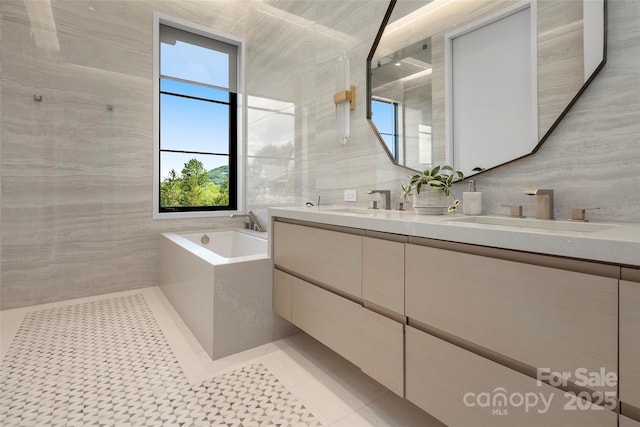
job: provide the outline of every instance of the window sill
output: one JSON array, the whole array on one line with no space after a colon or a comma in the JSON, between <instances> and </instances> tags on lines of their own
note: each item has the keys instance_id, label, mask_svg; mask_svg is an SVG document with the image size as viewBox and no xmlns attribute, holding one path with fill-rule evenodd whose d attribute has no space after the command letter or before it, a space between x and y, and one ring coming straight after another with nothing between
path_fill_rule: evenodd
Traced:
<instances>
[{"instance_id":1,"label":"window sill","mask_svg":"<svg viewBox=\"0 0 640 427\"><path fill-rule=\"evenodd\" d=\"M243 213L242 211L238 210L226 210L224 211L203 211L181 212L154 212L153 219L179 219L202 218L229 217L232 215L239 215Z\"/></svg>"}]
</instances>

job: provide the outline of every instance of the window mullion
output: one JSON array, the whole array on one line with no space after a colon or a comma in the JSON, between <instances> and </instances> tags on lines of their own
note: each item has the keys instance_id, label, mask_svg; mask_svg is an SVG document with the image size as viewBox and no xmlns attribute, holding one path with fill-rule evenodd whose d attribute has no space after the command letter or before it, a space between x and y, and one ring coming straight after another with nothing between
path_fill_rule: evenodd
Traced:
<instances>
[{"instance_id":1,"label":"window mullion","mask_svg":"<svg viewBox=\"0 0 640 427\"><path fill-rule=\"evenodd\" d=\"M160 74L160 80L167 80L199 86L218 90L222 90L227 92L231 92L230 87L223 87L215 85L184 79L179 78Z\"/></svg>"},{"instance_id":2,"label":"window mullion","mask_svg":"<svg viewBox=\"0 0 640 427\"><path fill-rule=\"evenodd\" d=\"M204 98L196 97L191 95L187 95L176 93L165 91L160 91L160 94L175 96L183 98L197 100L207 102L230 106L230 104L231 103L222 101Z\"/></svg>"}]
</instances>

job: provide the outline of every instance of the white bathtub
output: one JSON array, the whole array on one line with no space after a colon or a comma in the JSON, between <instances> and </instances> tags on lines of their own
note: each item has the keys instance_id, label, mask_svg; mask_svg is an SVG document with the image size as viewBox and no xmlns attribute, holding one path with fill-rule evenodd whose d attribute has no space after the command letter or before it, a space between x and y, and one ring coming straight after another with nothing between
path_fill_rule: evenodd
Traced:
<instances>
[{"instance_id":1,"label":"white bathtub","mask_svg":"<svg viewBox=\"0 0 640 427\"><path fill-rule=\"evenodd\" d=\"M267 253L268 245L265 233L256 233L245 230L224 230L183 234L167 233L162 235L160 245L160 288L211 358L215 360L292 334L296 330L272 312L272 263Z\"/></svg>"},{"instance_id":2,"label":"white bathtub","mask_svg":"<svg viewBox=\"0 0 640 427\"><path fill-rule=\"evenodd\" d=\"M267 256L268 247L266 233L254 233L242 230L231 230L227 231L219 231L211 233L200 233L182 234L183 237L195 243L208 249L223 258L227 258L225 262L239 262L249 260L249 257L262 256Z\"/></svg>"}]
</instances>

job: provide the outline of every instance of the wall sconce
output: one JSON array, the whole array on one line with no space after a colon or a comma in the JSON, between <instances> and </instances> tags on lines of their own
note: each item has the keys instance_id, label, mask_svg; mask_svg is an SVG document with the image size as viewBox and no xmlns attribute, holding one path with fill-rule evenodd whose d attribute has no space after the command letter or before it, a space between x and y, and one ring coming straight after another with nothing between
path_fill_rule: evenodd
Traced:
<instances>
[{"instance_id":1,"label":"wall sconce","mask_svg":"<svg viewBox=\"0 0 640 427\"><path fill-rule=\"evenodd\" d=\"M337 69L336 89L337 93L334 96L334 104L336 104L336 129L338 140L345 145L350 135L350 111L355 109L356 101L356 90L355 86L350 85L349 70L349 61L344 51L339 57Z\"/></svg>"}]
</instances>

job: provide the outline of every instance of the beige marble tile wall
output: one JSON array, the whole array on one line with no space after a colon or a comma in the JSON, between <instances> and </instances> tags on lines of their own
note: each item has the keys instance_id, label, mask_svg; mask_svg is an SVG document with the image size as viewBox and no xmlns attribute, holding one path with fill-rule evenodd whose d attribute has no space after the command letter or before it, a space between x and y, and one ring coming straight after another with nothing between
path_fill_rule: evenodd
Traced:
<instances>
[{"instance_id":1,"label":"beige marble tile wall","mask_svg":"<svg viewBox=\"0 0 640 427\"><path fill-rule=\"evenodd\" d=\"M595 220L640 222L640 111L640 2L632 0L608 0L608 43L607 64L550 137L536 154L488 172L477 177L479 191L483 192L484 214L507 214L509 209L503 205L519 204L524 206L526 215L535 215L535 198L522 195L522 189L534 187L555 189L556 215L557 219L568 218L572 207L601 207L588 214ZM396 201L400 193L399 183L406 180L407 170L392 166L380 148L374 149L378 144L366 123L364 110L356 111L352 128L354 135L348 146L318 154L312 175L316 176L317 191L333 202L342 203L342 190L350 186L358 189L359 204L366 206L365 190L374 187L393 190L393 196ZM331 118L328 112L317 115L317 130L331 126ZM467 185L463 183L455 186L454 191L460 198ZM362 72L352 66L352 72L358 78ZM351 56L366 55L364 47L362 52L354 52ZM323 140L330 138L328 129L322 136Z\"/></svg>"},{"instance_id":2,"label":"beige marble tile wall","mask_svg":"<svg viewBox=\"0 0 640 427\"><path fill-rule=\"evenodd\" d=\"M264 216L266 204L302 204L321 196L322 203L341 203L345 187L358 190L358 205L366 205L366 190L373 188L392 189L397 202L400 182L410 172L391 164L373 134L365 117L365 60L387 5L382 1L133 1L100 1L89 3L73 1L3 0L0 4L2 70L0 92L0 177L2 188L0 227L1 236L0 307L6 308L147 286L157 284L158 236L160 232L225 227L238 224L228 219L156 220L151 219L152 163L152 14L154 10L240 36L247 40L247 85L248 95L294 105L294 120L292 157L287 163L257 158L253 160L273 176L286 175L278 184L269 187L272 197L247 201ZM640 132L640 4L632 0L609 0L609 63L538 154L478 177L487 213L503 213L502 203L522 203L532 215L534 200L520 195L524 187L543 186L556 189L557 216L563 217L573 205L600 206L593 218L631 221L640 219L638 136ZM352 83L358 87L358 108L352 115L352 134L348 145L338 145L335 135L335 109L332 102L337 57L344 49L350 58ZM248 139L255 143L256 152L270 142L255 123L249 127ZM255 176L247 184L254 187L278 179ZM33 94L43 94L43 103L33 102Z\"/></svg>"},{"instance_id":3,"label":"beige marble tile wall","mask_svg":"<svg viewBox=\"0 0 640 427\"><path fill-rule=\"evenodd\" d=\"M321 204L342 203L344 188L355 188L362 192L375 182L380 168L393 171L394 167L384 161L386 157L376 144L371 143L372 134L365 119L365 61L387 7L385 1L291 1L278 2L278 6L293 14L309 20L317 20L313 37L301 52L301 57L293 60L291 67L300 67L300 72L284 84L295 89L296 105L296 127L294 183L295 204L302 205L307 201L316 203L320 195ZM352 115L352 133L349 143L343 146L338 143L335 133L335 107L332 100L335 92L337 59L341 51L346 51L350 61L351 83L357 87L357 109ZM284 27L292 25L283 21Z\"/></svg>"},{"instance_id":4,"label":"beige marble tile wall","mask_svg":"<svg viewBox=\"0 0 640 427\"><path fill-rule=\"evenodd\" d=\"M2 130L3 126L1 118L2 118L2 89L1 91L2 83L2 67L3 59L2 51L3 53L2 45L2 18L3 5L4 4L0 3L0 165L2 165L2 138L3 134ZM0 288L2 288L2 262L1 264L2 257L1 232L0 235ZM2 211L1 207L2 195L2 174L0 170L0 225L2 222Z\"/></svg>"},{"instance_id":5,"label":"beige marble tile wall","mask_svg":"<svg viewBox=\"0 0 640 427\"><path fill-rule=\"evenodd\" d=\"M271 203L301 204L315 184L304 170L319 150L333 149L333 137L322 146L323 137L316 132L316 105L331 104L335 76L331 69L340 50L349 50L364 38L369 45L386 6L380 2L239 1L131 1L2 0L1 167L2 191L0 228L2 257L1 268L0 307L7 308L148 286L157 284L158 238L160 232L239 226L235 219L152 220L152 20L153 10L246 38L247 49L247 87L249 96L295 104L296 166L289 171L295 182L270 199ZM248 132L261 144L260 131L253 127ZM360 58L352 63L355 69L363 69ZM263 208L259 201L248 200L248 205ZM43 102L33 102L35 94L43 96Z\"/></svg>"},{"instance_id":6,"label":"beige marble tile wall","mask_svg":"<svg viewBox=\"0 0 640 427\"><path fill-rule=\"evenodd\" d=\"M231 224L227 221L155 221L151 220L152 150L152 90L151 71L152 7L145 2L87 2L2 1L2 185L2 266L1 307L6 308L147 286L156 283L157 236L161 231L191 228L212 228ZM34 102L34 95L42 95L43 102ZM106 109L109 103L114 106L113 112Z\"/></svg>"},{"instance_id":7,"label":"beige marble tile wall","mask_svg":"<svg viewBox=\"0 0 640 427\"><path fill-rule=\"evenodd\" d=\"M483 191L483 205L486 213L505 214L508 210L502 204L523 204L526 215L535 215L535 197L521 195L523 188L551 188L555 190L555 212L558 219L568 218L572 207L600 207L600 210L589 212L589 216L595 220L640 222L640 2L632 0L608 0L608 39L607 64L537 153L529 157L481 175L477 178L479 191ZM463 191L464 185L459 185L458 194Z\"/></svg>"},{"instance_id":8,"label":"beige marble tile wall","mask_svg":"<svg viewBox=\"0 0 640 427\"><path fill-rule=\"evenodd\" d=\"M544 135L581 87L584 79L583 3L578 1L568 2L557 2L543 1L537 3L537 21L538 43L537 65L538 73L538 119L539 139Z\"/></svg>"}]
</instances>

